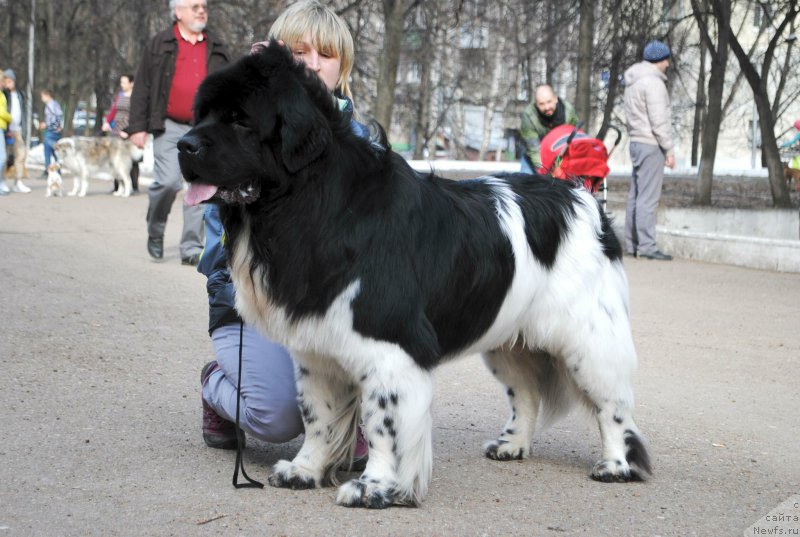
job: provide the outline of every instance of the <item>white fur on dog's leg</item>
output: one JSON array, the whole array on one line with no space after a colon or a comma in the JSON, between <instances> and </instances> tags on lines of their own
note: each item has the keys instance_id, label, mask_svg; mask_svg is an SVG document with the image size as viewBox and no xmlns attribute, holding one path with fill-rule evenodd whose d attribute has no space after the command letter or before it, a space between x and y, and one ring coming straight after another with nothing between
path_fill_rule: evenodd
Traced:
<instances>
[{"instance_id":1,"label":"white fur on dog's leg","mask_svg":"<svg viewBox=\"0 0 800 537\"><path fill-rule=\"evenodd\" d=\"M427 492L432 468L432 428L431 407L433 391L433 382L430 373L422 369L405 353L396 347L396 351L381 357L381 367L368 370L361 378L364 432L369 444L369 457L366 468L362 475L340 487L337 497L337 504L352 507L383 508L392 505L418 505Z\"/></svg>"},{"instance_id":2,"label":"white fur on dog's leg","mask_svg":"<svg viewBox=\"0 0 800 537\"><path fill-rule=\"evenodd\" d=\"M355 443L355 432L358 421L358 390L334 359L307 353L293 352L299 405L305 428L304 444L292 461L281 461L274 466L274 474L268 479L271 485L277 487L304 489L328 485L334 481L336 468L341 464L349 460Z\"/></svg>"},{"instance_id":3,"label":"white fur on dog's leg","mask_svg":"<svg viewBox=\"0 0 800 537\"><path fill-rule=\"evenodd\" d=\"M605 288L599 300L603 307L597 307L588 319L576 319L577 324L591 327L590 333L576 333L575 339L566 345L573 351L565 357L565 369L588 402L595 410L602 441L602 459L595 464L590 475L594 480L605 482L624 482L645 479L651 472L650 461L645 444L632 417L633 403L633 387L632 378L636 365L636 355L628 318L627 294L611 292L613 288ZM621 264L611 266L621 286L626 282ZM604 337L594 337L595 333Z\"/></svg>"},{"instance_id":4,"label":"white fur on dog's leg","mask_svg":"<svg viewBox=\"0 0 800 537\"><path fill-rule=\"evenodd\" d=\"M591 472L592 479L603 482L618 482L643 481L652 473L649 458L645 444L627 408L615 408L608 406L597 410L597 418L603 443L603 458L594 465Z\"/></svg>"},{"instance_id":5,"label":"white fur on dog's leg","mask_svg":"<svg viewBox=\"0 0 800 537\"><path fill-rule=\"evenodd\" d=\"M484 444L484 453L486 457L497 461L522 460L530 454L530 444L535 429L541 398L537 388L536 359L542 359L535 353L522 349L502 350L498 349L484 354L484 362L496 378L505 385L511 413L499 437Z\"/></svg>"},{"instance_id":6,"label":"white fur on dog's leg","mask_svg":"<svg viewBox=\"0 0 800 537\"><path fill-rule=\"evenodd\" d=\"M268 482L272 487L287 488L298 490L310 489L318 487L321 481L319 473L301 467L293 462L282 460L274 465L273 470L273 474L269 476Z\"/></svg>"},{"instance_id":7,"label":"white fur on dog's leg","mask_svg":"<svg viewBox=\"0 0 800 537\"><path fill-rule=\"evenodd\" d=\"M364 507L376 509L381 509L389 507L396 503L397 498L394 483L384 483L377 479L360 477L360 478L351 480L340 487L337 492L336 503L346 507Z\"/></svg>"}]
</instances>

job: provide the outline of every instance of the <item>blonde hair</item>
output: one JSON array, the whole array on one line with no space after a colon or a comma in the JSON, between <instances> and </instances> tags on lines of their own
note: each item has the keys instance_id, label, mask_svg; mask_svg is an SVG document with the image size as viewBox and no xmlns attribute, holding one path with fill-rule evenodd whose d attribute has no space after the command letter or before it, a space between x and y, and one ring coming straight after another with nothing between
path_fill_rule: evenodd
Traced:
<instances>
[{"instance_id":1,"label":"blonde hair","mask_svg":"<svg viewBox=\"0 0 800 537\"><path fill-rule=\"evenodd\" d=\"M311 45L319 52L339 59L341 64L337 88L344 95L352 100L352 95L349 85L349 79L354 63L354 46L352 36L346 24L333 10L316 0L300 0L289 7L276 19L269 31L269 37L281 40L292 49L306 34L311 36Z\"/></svg>"}]
</instances>

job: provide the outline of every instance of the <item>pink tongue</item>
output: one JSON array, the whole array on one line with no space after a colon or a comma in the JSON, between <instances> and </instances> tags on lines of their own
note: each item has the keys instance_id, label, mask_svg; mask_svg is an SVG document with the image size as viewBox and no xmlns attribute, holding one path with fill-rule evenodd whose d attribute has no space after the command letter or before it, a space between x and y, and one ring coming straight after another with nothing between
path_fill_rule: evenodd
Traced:
<instances>
[{"instance_id":1,"label":"pink tongue","mask_svg":"<svg viewBox=\"0 0 800 537\"><path fill-rule=\"evenodd\" d=\"M197 183L190 183L184 198L184 204L190 206L195 206L200 203L209 199L216 193L218 187L210 185Z\"/></svg>"}]
</instances>

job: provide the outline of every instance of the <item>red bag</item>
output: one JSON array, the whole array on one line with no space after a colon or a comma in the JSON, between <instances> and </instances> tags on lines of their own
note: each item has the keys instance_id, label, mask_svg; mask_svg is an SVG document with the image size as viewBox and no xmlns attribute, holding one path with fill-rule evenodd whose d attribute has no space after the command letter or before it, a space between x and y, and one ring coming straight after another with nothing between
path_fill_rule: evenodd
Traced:
<instances>
[{"instance_id":1,"label":"red bag","mask_svg":"<svg viewBox=\"0 0 800 537\"><path fill-rule=\"evenodd\" d=\"M541 153L542 167L538 173L550 173L553 177L566 180L583 179L585 187L593 193L597 191L600 185L610 170L607 163L608 153L604 144L598 139L590 137L580 130L575 131L575 127L571 125L562 125L549 132L543 139L541 145Z\"/></svg>"}]
</instances>

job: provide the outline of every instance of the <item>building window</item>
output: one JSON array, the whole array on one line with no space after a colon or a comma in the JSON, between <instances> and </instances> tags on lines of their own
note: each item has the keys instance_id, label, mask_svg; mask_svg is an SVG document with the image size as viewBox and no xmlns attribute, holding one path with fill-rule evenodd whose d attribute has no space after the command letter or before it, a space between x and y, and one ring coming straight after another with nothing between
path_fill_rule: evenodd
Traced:
<instances>
[{"instance_id":1,"label":"building window","mask_svg":"<svg viewBox=\"0 0 800 537\"><path fill-rule=\"evenodd\" d=\"M419 62L414 61L409 63L406 75L406 82L412 84L417 84L421 82L422 67Z\"/></svg>"},{"instance_id":2,"label":"building window","mask_svg":"<svg viewBox=\"0 0 800 537\"><path fill-rule=\"evenodd\" d=\"M488 26L483 25L465 24L461 26L460 41L460 49L484 49L488 48L489 34L489 30Z\"/></svg>"}]
</instances>

